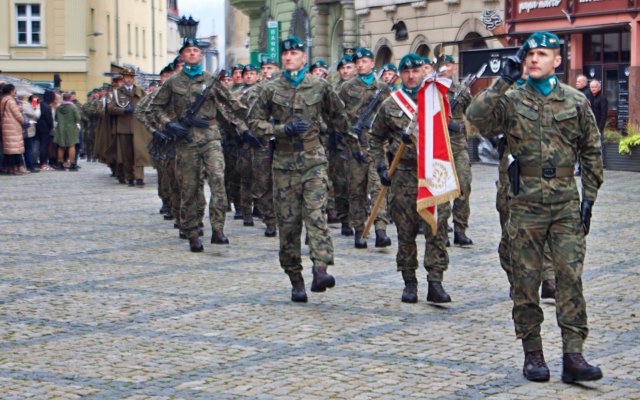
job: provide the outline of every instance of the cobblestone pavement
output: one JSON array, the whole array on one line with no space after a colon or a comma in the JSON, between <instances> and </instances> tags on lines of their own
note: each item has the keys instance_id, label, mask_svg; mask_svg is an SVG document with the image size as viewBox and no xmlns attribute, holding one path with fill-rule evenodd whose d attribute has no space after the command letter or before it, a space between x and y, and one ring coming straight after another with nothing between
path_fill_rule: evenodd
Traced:
<instances>
[{"instance_id":1,"label":"cobblestone pavement","mask_svg":"<svg viewBox=\"0 0 640 400\"><path fill-rule=\"evenodd\" d=\"M595 207L584 276L591 331L584 350L588 360L603 367L604 379L582 386L561 384L561 343L552 301L544 301L543 341L552 375L550 383L530 383L521 376L522 354L513 332L507 282L496 257L500 225L494 208L496 167L475 165L470 234L476 245L451 250L451 264L444 283L454 301L444 307L426 303L426 273L420 272L420 303L401 304L402 278L395 270L395 232L392 226L393 248L367 250L354 250L351 238L340 237L338 225L331 228L336 250L336 288L321 294L309 292L309 304L290 303L290 284L278 266L277 239L265 238L261 224L248 228L228 217L226 230L231 246L214 246L205 241L205 253L189 253L187 244L159 214L155 172L147 169L147 186L141 189L116 184L103 165L83 163L81 172L45 172L18 177L0 175L0 399L50 398L203 399L298 399L533 398L623 399L640 398L640 311L638 174L609 171ZM304 274L310 284L310 263L306 260ZM207 223L205 238L212 233Z\"/></svg>"}]
</instances>

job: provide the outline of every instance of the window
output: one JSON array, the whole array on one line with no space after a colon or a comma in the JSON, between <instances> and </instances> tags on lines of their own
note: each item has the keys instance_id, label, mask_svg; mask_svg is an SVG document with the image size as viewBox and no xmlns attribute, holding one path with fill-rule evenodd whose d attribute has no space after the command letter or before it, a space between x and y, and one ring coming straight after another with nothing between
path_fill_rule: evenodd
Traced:
<instances>
[{"instance_id":1,"label":"window","mask_svg":"<svg viewBox=\"0 0 640 400\"><path fill-rule=\"evenodd\" d=\"M137 26L135 29L135 53L136 57L139 56L139 29Z\"/></svg>"},{"instance_id":2,"label":"window","mask_svg":"<svg viewBox=\"0 0 640 400\"><path fill-rule=\"evenodd\" d=\"M146 30L144 29L142 29L142 54L143 58L146 58Z\"/></svg>"},{"instance_id":3,"label":"window","mask_svg":"<svg viewBox=\"0 0 640 400\"><path fill-rule=\"evenodd\" d=\"M106 17L107 35L106 33L107 39L107 44L108 54L111 55L112 53L112 49L111 30L111 19L109 14L108 13Z\"/></svg>"},{"instance_id":4,"label":"window","mask_svg":"<svg viewBox=\"0 0 640 400\"><path fill-rule=\"evenodd\" d=\"M132 54L131 47L131 25L129 24L127 24L127 36L128 54L130 55Z\"/></svg>"},{"instance_id":5,"label":"window","mask_svg":"<svg viewBox=\"0 0 640 400\"><path fill-rule=\"evenodd\" d=\"M630 32L609 32L607 33L601 33L585 34L583 39L584 51L584 61L588 63L602 63L606 64L627 63L630 61Z\"/></svg>"},{"instance_id":6,"label":"window","mask_svg":"<svg viewBox=\"0 0 640 400\"><path fill-rule=\"evenodd\" d=\"M40 4L16 4L16 19L17 27L16 31L17 37L17 45L22 46L36 46L41 44L41 8Z\"/></svg>"}]
</instances>

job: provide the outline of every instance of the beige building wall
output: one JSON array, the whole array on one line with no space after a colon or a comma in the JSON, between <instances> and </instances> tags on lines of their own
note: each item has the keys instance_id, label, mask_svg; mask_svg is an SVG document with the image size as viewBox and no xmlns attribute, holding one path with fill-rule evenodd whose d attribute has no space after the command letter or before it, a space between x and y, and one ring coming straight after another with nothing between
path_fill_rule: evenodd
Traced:
<instances>
[{"instance_id":1,"label":"beige building wall","mask_svg":"<svg viewBox=\"0 0 640 400\"><path fill-rule=\"evenodd\" d=\"M226 18L225 40L226 48L226 67L239 63L244 64L249 63L250 55L248 44L249 36L249 27L250 21L249 17L232 6L226 0L225 4Z\"/></svg>"},{"instance_id":2,"label":"beige building wall","mask_svg":"<svg viewBox=\"0 0 640 400\"><path fill-rule=\"evenodd\" d=\"M504 15L504 0L435 0L421 1L355 0L356 15L358 16L358 31L361 45L370 48L376 53L383 47L390 49L392 54L390 61L397 64L402 56L411 51L415 51L422 46L429 48L427 56L433 60L436 51L453 55L457 58L459 49L459 45L452 45L440 46L444 42L460 41L465 38L468 34L473 33L486 37L492 35L481 22L482 13L483 9L498 9L500 15ZM403 21L407 27L408 39L401 41L395 40L395 33L391 29L394 22ZM497 40L485 40L487 48L502 47Z\"/></svg>"},{"instance_id":3,"label":"beige building wall","mask_svg":"<svg viewBox=\"0 0 640 400\"><path fill-rule=\"evenodd\" d=\"M62 90L75 90L82 99L87 91L108 81L102 74L111 70L111 64L130 64L139 67L142 72L157 73L167 62L167 10L165 0L0 0L0 69L5 73L39 81L52 81L55 73L60 74ZM40 22L41 28L40 43L33 45L18 45L16 13L16 4L40 5Z\"/></svg>"}]
</instances>

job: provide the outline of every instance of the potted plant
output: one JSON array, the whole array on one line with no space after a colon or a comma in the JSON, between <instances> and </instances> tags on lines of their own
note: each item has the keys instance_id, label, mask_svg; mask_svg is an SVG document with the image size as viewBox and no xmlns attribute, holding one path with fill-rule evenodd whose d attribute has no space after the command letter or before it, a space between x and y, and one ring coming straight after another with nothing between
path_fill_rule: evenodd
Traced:
<instances>
[{"instance_id":1,"label":"potted plant","mask_svg":"<svg viewBox=\"0 0 640 400\"><path fill-rule=\"evenodd\" d=\"M628 123L626 127L627 134L625 137L618 131L606 129L604 134L605 140L605 164L609 170L618 170L640 172L640 129L632 123Z\"/></svg>"}]
</instances>

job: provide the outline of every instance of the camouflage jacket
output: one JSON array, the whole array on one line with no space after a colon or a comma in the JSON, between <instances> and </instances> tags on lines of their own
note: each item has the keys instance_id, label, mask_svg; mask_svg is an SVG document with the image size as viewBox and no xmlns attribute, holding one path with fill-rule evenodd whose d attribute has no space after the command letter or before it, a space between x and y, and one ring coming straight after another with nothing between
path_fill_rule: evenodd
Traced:
<instances>
[{"instance_id":1,"label":"camouflage jacket","mask_svg":"<svg viewBox=\"0 0 640 400\"><path fill-rule=\"evenodd\" d=\"M87 130L93 132L97 126L98 120L102 114L102 110L100 100L95 99L86 102L82 107L82 117L84 121Z\"/></svg>"},{"instance_id":2,"label":"camouflage jacket","mask_svg":"<svg viewBox=\"0 0 640 400\"><path fill-rule=\"evenodd\" d=\"M249 123L254 134L267 138L274 135L277 143L273 161L273 168L292 170L301 169L327 162L323 147L321 146L294 152L279 152L277 146L280 143L293 146L297 143L306 142L320 141L320 118L328 123L330 129L345 134L345 139L349 141L354 151L360 151L356 136L351 129L345 110L344 104L331 88L328 82L315 77L308 73L295 89L284 76L271 80L264 86L249 112ZM288 137L284 131L285 125L295 119L306 120L310 125L309 129L295 138Z\"/></svg>"},{"instance_id":3,"label":"camouflage jacket","mask_svg":"<svg viewBox=\"0 0 640 400\"><path fill-rule=\"evenodd\" d=\"M244 121L246 117L246 109L220 82L207 72L201 74L192 79L183 73L178 73L168 78L160 88L152 101L150 111L155 114L158 126L164 128L168 122L185 118L196 98L204 89L208 85L213 85L207 94L206 99L196 116L209 122L209 126L205 128L189 128L193 135L193 139L195 143L222 139L218 120L222 120L234 126L239 133L248 128Z\"/></svg>"},{"instance_id":4,"label":"camouflage jacket","mask_svg":"<svg viewBox=\"0 0 640 400\"><path fill-rule=\"evenodd\" d=\"M383 84L376 80L370 85L363 82L361 78L356 75L342 84L338 92L339 97L344 101L346 108L347 114L352 125L356 123L362 112L370 103L374 97L377 90L383 88ZM369 118L373 119L383 100L390 95L390 90L384 90L380 103ZM362 132L364 147L367 147L368 136L368 132Z\"/></svg>"},{"instance_id":5,"label":"camouflage jacket","mask_svg":"<svg viewBox=\"0 0 640 400\"><path fill-rule=\"evenodd\" d=\"M603 172L599 132L587 99L583 94L567 85L559 83L555 90L545 97L538 93L529 83L511 88L504 80L499 79L473 99L467 110L466 117L487 138L505 133L507 138L507 149L519 162L522 167L560 167L573 168L579 155L582 168L582 199L595 201L597 192L603 181ZM574 177L558 177L547 179L542 177L520 176L520 192L514 199L548 204L580 199Z\"/></svg>"},{"instance_id":6,"label":"camouflage jacket","mask_svg":"<svg viewBox=\"0 0 640 400\"><path fill-rule=\"evenodd\" d=\"M386 155L387 150L391 154L396 154L397 150L401 143L401 136L404 130L410 124L410 120L392 97L388 97L382 104L374 120L372 128L370 132L369 154L373 162L377 167L380 163L389 164ZM417 150L415 145L411 144L406 146L397 168L401 170L413 171L417 181ZM417 98L412 99L417 103Z\"/></svg>"},{"instance_id":7,"label":"camouflage jacket","mask_svg":"<svg viewBox=\"0 0 640 400\"><path fill-rule=\"evenodd\" d=\"M450 105L452 105L455 96L459 93L458 102L450 117L451 122L457 125L460 129L459 131L452 129L449 130L451 143L452 143L452 150L456 150L461 149L466 151L467 146L466 139L467 141L466 133L465 120L464 116L467 108L471 101L471 96L468 90L464 90L460 84L453 82L447 93L447 97Z\"/></svg>"}]
</instances>

